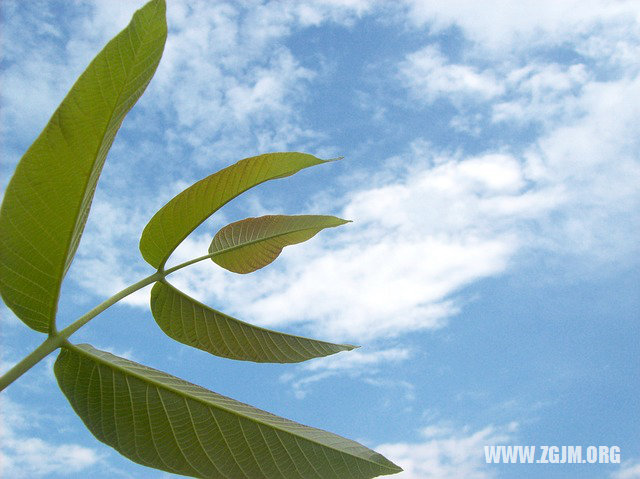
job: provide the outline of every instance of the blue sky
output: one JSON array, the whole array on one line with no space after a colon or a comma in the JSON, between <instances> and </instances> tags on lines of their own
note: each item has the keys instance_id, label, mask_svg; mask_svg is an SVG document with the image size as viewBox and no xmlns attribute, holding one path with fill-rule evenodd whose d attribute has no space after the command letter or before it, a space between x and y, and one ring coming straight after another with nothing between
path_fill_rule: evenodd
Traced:
<instances>
[{"instance_id":1,"label":"blue sky","mask_svg":"<svg viewBox=\"0 0 640 479\"><path fill-rule=\"evenodd\" d=\"M171 341L161 333L148 312L148 291L139 292L100 316L73 337L286 417L347 436L381 452L405 469L398 478L640 478L640 139L640 5L637 1L378 1L352 0L209 2L168 1L169 34L163 60L145 95L126 119L107 161L82 243L64 285L59 317L64 325L110 295L150 273L137 248L138 237L152 213L185 186L241 158L272 151L305 151L324 158L346 158L258 188L234 201L187 239L174 256L174 263L204 254L217 228L243 217L275 213L335 214L355 222L288 249L274 264L247 277L231 274L211 264L200 264L172 276L171 282L214 307L248 321L288 332L361 345L361 349L298 365L256 365L218 359ZM1 190L6 186L14 166L78 76L101 47L124 26L143 1L6 1L1 2ZM0 466L7 477L161 478L169 475L128 462L90 436L54 384L51 355L1 395ZM588 465L486 465L483 445L619 445L622 464ZM0 368L6 370L42 340L2 306Z\"/></svg>"}]
</instances>

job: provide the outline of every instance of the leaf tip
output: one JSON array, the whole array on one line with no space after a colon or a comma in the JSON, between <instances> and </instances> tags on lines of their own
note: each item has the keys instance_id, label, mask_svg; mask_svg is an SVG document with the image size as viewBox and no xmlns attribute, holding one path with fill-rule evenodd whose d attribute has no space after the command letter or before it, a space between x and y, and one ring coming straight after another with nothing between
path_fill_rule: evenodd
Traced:
<instances>
[{"instance_id":1,"label":"leaf tip","mask_svg":"<svg viewBox=\"0 0 640 479\"><path fill-rule=\"evenodd\" d=\"M323 161L328 162L333 162L342 160L346 157L342 156L338 156L340 157L331 158Z\"/></svg>"},{"instance_id":2,"label":"leaf tip","mask_svg":"<svg viewBox=\"0 0 640 479\"><path fill-rule=\"evenodd\" d=\"M333 217L334 220L336 220L337 224L333 226L342 226L348 223L352 223L354 221L337 217Z\"/></svg>"}]
</instances>

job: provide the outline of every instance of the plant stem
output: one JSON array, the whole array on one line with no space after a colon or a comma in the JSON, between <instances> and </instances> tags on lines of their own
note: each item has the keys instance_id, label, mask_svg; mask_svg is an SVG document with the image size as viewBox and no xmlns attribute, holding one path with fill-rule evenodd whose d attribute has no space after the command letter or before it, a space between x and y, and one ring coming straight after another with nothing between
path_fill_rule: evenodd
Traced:
<instances>
[{"instance_id":1,"label":"plant stem","mask_svg":"<svg viewBox=\"0 0 640 479\"><path fill-rule=\"evenodd\" d=\"M50 336L34 350L15 365L0 378L0 391L4 390L4 389L53 351L61 346L65 339L57 335L55 336Z\"/></svg>"},{"instance_id":2,"label":"plant stem","mask_svg":"<svg viewBox=\"0 0 640 479\"><path fill-rule=\"evenodd\" d=\"M146 286L164 278L167 273L158 271L157 272L135 283L115 294L79 318L74 322L59 332L58 335L66 339L96 316L117 302L123 299L127 296L141 289Z\"/></svg>"},{"instance_id":3,"label":"plant stem","mask_svg":"<svg viewBox=\"0 0 640 479\"><path fill-rule=\"evenodd\" d=\"M163 279L168 275L178 270L195 263L212 257L215 254L209 254L185 262L166 270L159 270L122 290L101 303L80 317L71 324L62 330L51 335L34 350L0 377L0 392L8 386L52 352L59 348L71 335L99 314L114 304L131 294L155 282Z\"/></svg>"},{"instance_id":4,"label":"plant stem","mask_svg":"<svg viewBox=\"0 0 640 479\"><path fill-rule=\"evenodd\" d=\"M212 257L232 249L234 248L227 248L227 249L201 256L185 262L163 271L163 275L165 276L185 267Z\"/></svg>"}]
</instances>

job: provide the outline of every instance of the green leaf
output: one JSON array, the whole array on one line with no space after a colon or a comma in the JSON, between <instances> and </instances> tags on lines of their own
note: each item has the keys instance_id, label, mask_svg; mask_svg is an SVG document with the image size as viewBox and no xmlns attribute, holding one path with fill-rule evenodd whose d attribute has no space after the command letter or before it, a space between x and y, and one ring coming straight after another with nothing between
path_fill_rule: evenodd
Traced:
<instances>
[{"instance_id":1,"label":"green leaf","mask_svg":"<svg viewBox=\"0 0 640 479\"><path fill-rule=\"evenodd\" d=\"M337 479L368 478L400 472L400 468L382 456L355 442L321 430L304 426L217 394L167 374L93 348L89 345L69 346L63 348L54 366L54 371L60 387L76 412L95 436L135 462L173 473L202 478L292 479L299 478Z\"/></svg>"},{"instance_id":2,"label":"green leaf","mask_svg":"<svg viewBox=\"0 0 640 479\"><path fill-rule=\"evenodd\" d=\"M0 213L0 292L5 302L25 324L39 332L54 331L57 305L61 284L79 243L89 211L98 179L108 151L125 116L143 92L153 75L162 55L167 32L164 0L153 0L135 13L129 25L106 45L77 80L44 129L22 158L6 190Z\"/></svg>"},{"instance_id":3,"label":"green leaf","mask_svg":"<svg viewBox=\"0 0 640 479\"><path fill-rule=\"evenodd\" d=\"M293 363L354 349L355 346L330 343L282 333L251 325L208 307L181 292L166 282L156 282L151 293L151 310L158 325L170 337L182 343L208 352L214 355L233 359L258 362Z\"/></svg>"},{"instance_id":4,"label":"green leaf","mask_svg":"<svg viewBox=\"0 0 640 479\"><path fill-rule=\"evenodd\" d=\"M215 263L232 272L243 274L253 272L273 262L280 254L285 246L301 243L311 238L323 229L331 227L335 227L348 223L349 221L331 216L310 215L287 216L283 215L269 215L255 218L249 218L232 223L220 229L213 239L208 252L216 255L211 258Z\"/></svg>"},{"instance_id":5,"label":"green leaf","mask_svg":"<svg viewBox=\"0 0 640 479\"><path fill-rule=\"evenodd\" d=\"M166 261L179 244L198 226L222 206L243 192L266 181L291 175L307 167L325 163L333 160L321 160L311 155L300 153L291 152L287 153L272 153L244 159L197 182L173 198L154 215L144 229L140 242L140 250L145 260L151 265L159 269L163 267Z\"/></svg>"}]
</instances>

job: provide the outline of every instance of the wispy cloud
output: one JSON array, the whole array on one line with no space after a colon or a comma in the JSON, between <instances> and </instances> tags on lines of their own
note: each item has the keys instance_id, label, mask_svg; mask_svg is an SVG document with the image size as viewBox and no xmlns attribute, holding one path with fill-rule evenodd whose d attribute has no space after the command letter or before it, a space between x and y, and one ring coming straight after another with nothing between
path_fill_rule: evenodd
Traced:
<instances>
[{"instance_id":1,"label":"wispy cloud","mask_svg":"<svg viewBox=\"0 0 640 479\"><path fill-rule=\"evenodd\" d=\"M502 94L504 90L504 86L490 69L482 71L470 65L457 64L449 63L436 46L428 46L416 52L409 54L405 60L400 65L401 77L407 87L411 92L413 97L430 104L439 97L444 97L455 102L460 96L469 101L486 101Z\"/></svg>"},{"instance_id":2,"label":"wispy cloud","mask_svg":"<svg viewBox=\"0 0 640 479\"><path fill-rule=\"evenodd\" d=\"M300 248L288 248L276 265L242 279L204 263L170 280L215 307L266 326L291 328L340 341L371 341L445 326L464 304L464 288L484 278L500 275L512 268L523 252L533 250L598 258L603 262L632 257L638 246L632 233L640 227L636 212L639 208L638 123L640 84L636 69L618 62L615 70L600 70L611 45L622 41L621 30L634 32L629 1L604 12L601 2L590 2L575 19L579 28L571 31L559 21L567 7L549 3L545 12L519 18L513 25L497 22L490 39L483 37L473 10L454 3L407 2L415 28L444 28L455 23L475 49L453 61L432 43L404 55L384 75L393 82L401 71L408 93L423 100L416 108L427 108L434 98L455 98L462 114L482 105L465 123L487 139L484 150L472 154L428 141L420 135L367 176L367 184L344 178L344 185L357 185L343 193L340 215L356 221L339 231L326 233ZM298 106L303 105L317 76L313 68L301 64L285 41L293 32L324 22L350 23L379 11L379 4L354 1L296 3L266 2L250 6L233 3L169 3L169 21L172 29L160 69L132 122L141 125L150 113L162 124L161 139L170 155L204 161L235 159L253 150L318 145L323 134L312 130L299 117ZM99 193L71 276L87 291L100 295L112 294L149 271L137 255L137 238L154 208L200 174L185 161L162 163L168 174L177 179L167 186L144 169L146 158L131 167L148 180L135 189L121 179L134 140L125 132L113 152L111 173L105 173L109 193ZM576 42L573 48L583 56L564 63L556 59L523 63L510 50L481 57L493 44L520 35L527 38L541 31L534 41L518 43L518 49L557 45L561 39L589 38L593 42ZM94 4L86 21L77 20L83 44L70 45L72 60L64 60L64 51L38 57L36 63L60 68L90 49L98 34L107 28L100 16L125 17L126 9L106 12L112 2ZM205 252L211 234L189 238L175 255L184 261ZM494 128L529 130L525 140L495 134ZM156 148L136 139L137 156L153 156ZM132 305L146 305L148 299L145 291L126 300ZM597 19L618 27L610 34L598 27ZM638 34L624 41L628 52L640 41ZM51 88L59 75L43 75ZM504 4L490 15L507 14ZM393 102L382 103L385 110L399 107ZM128 204L113 193L126 192ZM54 24L39 16L41 24Z\"/></svg>"},{"instance_id":3,"label":"wispy cloud","mask_svg":"<svg viewBox=\"0 0 640 479\"><path fill-rule=\"evenodd\" d=\"M171 29L163 59L151 89L152 99L163 108L167 123L164 135L169 149L175 154L188 154L202 163L210 164L212 159L226 161L259 152L285 150L295 147L308 150L319 146L324 135L309 126L310 122L299 114L310 93L310 86L317 72L302 65L285 45L285 40L298 29L330 22L348 24L369 10L367 3L358 1L290 2L256 2L189 3L171 2L168 7L168 19Z\"/></svg>"},{"instance_id":4,"label":"wispy cloud","mask_svg":"<svg viewBox=\"0 0 640 479\"><path fill-rule=\"evenodd\" d=\"M498 123L503 122L508 125L511 121L524 126L532 124L542 125L548 128L554 127L557 123L574 117L585 111L580 108L578 97L585 83L590 80L586 66L581 63L562 65L554 63L532 64L513 69L507 73L503 81L505 88L505 94L491 106L491 121Z\"/></svg>"},{"instance_id":5,"label":"wispy cloud","mask_svg":"<svg viewBox=\"0 0 640 479\"><path fill-rule=\"evenodd\" d=\"M638 229L640 219L636 213L640 205L640 193L636 186L640 181L640 165L638 154L640 128L633 120L640 110L640 103L636 100L640 92L640 77L630 80L623 79L611 82L592 82L584 86L584 93L577 99L582 113L550 130L539 138L526 154L532 176L538 184L555 185L565 191L567 201L559 212L559 222L548 225L547 237L560 249L569 250L607 261L633 257L637 251L637 242L630 240L635 235L631 232Z\"/></svg>"},{"instance_id":6,"label":"wispy cloud","mask_svg":"<svg viewBox=\"0 0 640 479\"><path fill-rule=\"evenodd\" d=\"M471 4L464 1L439 2L435 0L405 0L407 24L420 28L429 28L436 32L455 26L461 29L465 36L473 42L472 46L501 56L506 51L516 51L551 43L560 44L587 37L594 31L616 30L616 26L624 25L628 26L638 21L637 3L633 0L624 0L613 3L603 0L591 0L585 1L573 0L558 2L551 0L538 1L528 0L515 3L498 0Z\"/></svg>"},{"instance_id":7,"label":"wispy cloud","mask_svg":"<svg viewBox=\"0 0 640 479\"><path fill-rule=\"evenodd\" d=\"M402 362L410 358L411 352L404 348L391 348L371 351L355 350L345 353L317 359L299 366L296 372L281 376L281 381L291 385L296 397L301 399L306 396L311 385L328 378L338 376L347 376L353 378L358 378L372 385L405 389L405 398L413 400L413 386L406 382L378 378L378 372L381 367Z\"/></svg>"},{"instance_id":8,"label":"wispy cloud","mask_svg":"<svg viewBox=\"0 0 640 479\"><path fill-rule=\"evenodd\" d=\"M332 337L363 341L403 334L413 330L441 328L459 306L454 294L472 281L504 272L521 244L528 241L522 225L542 217L560 200L559 193L551 189L536 191L528 187L525 169L515 158L500 153L460 159L453 155L434 157L425 144L415 144L408 156L414 161L410 168L391 168L393 180L384 182L376 187L351 193L343 212L344 217L358 219L355 223L334 234L335 240L327 239L324 248L315 242L305 248L293 249L282 260L283 270L271 270L246 281L245 305L232 303L244 315L270 325L307 321L307 329Z\"/></svg>"},{"instance_id":9,"label":"wispy cloud","mask_svg":"<svg viewBox=\"0 0 640 479\"><path fill-rule=\"evenodd\" d=\"M305 85L313 76L313 72L301 66L284 46L273 49L273 44L289 33L290 27L283 19L274 15L259 17L232 3L197 3L189 6L178 4L169 7L168 20L172 26L163 59L151 89L151 99L164 110L167 120L164 136L169 148L177 155L194 154L203 162L210 162L212 158L223 161L263 149L282 149L304 138L313 138L316 134L299 123L294 105L304 100ZM255 23L260 18L260 24L250 28L243 23Z\"/></svg>"},{"instance_id":10,"label":"wispy cloud","mask_svg":"<svg viewBox=\"0 0 640 479\"><path fill-rule=\"evenodd\" d=\"M455 428L447 423L429 425L421 431L422 441L384 444L380 445L375 449L401 466L405 471L397 476L403 479L456 479L461 477L473 479L489 479L496 475L485 462L484 453L484 446L510 442L519 427L515 422L504 426L490 425L482 429L473 431L470 427Z\"/></svg>"},{"instance_id":11,"label":"wispy cloud","mask_svg":"<svg viewBox=\"0 0 640 479\"><path fill-rule=\"evenodd\" d=\"M635 479L640 478L640 462L636 460L631 460L629 461L625 461L620 467L620 469L614 472L610 475L611 479Z\"/></svg>"},{"instance_id":12,"label":"wispy cloud","mask_svg":"<svg viewBox=\"0 0 640 479\"><path fill-rule=\"evenodd\" d=\"M49 442L38 437L29 435L38 419L38 415L32 410L28 411L22 406L16 403L3 394L0 398L0 407L2 411L0 429L0 473L3 477L20 478L47 477L58 475L62 478L65 474L81 472L97 464L104 459L98 450L73 443L57 443Z\"/></svg>"}]
</instances>

